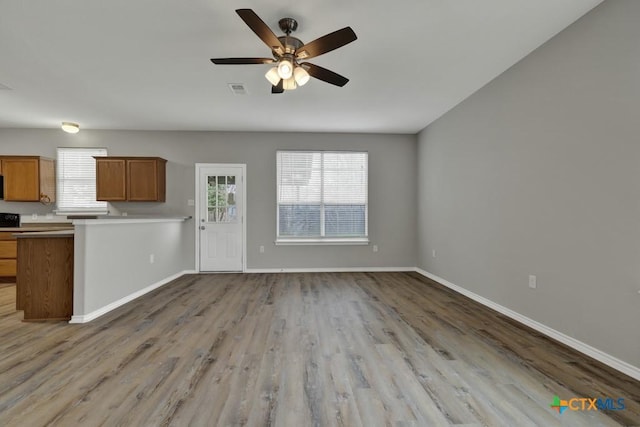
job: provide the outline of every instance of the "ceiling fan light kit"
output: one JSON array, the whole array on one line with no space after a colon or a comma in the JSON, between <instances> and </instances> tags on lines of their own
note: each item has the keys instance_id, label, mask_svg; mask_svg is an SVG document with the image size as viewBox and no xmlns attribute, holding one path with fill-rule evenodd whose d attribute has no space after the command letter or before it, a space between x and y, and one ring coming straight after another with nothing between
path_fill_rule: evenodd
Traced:
<instances>
[{"instance_id":1,"label":"ceiling fan light kit","mask_svg":"<svg viewBox=\"0 0 640 427\"><path fill-rule=\"evenodd\" d=\"M318 56L341 47L356 40L357 36L349 26L328 34L306 44L297 38L289 35L299 27L297 21L292 18L284 18L279 21L279 27L286 35L277 37L265 23L250 9L237 9L236 12L250 28L271 50L273 58L211 58L212 63L220 65L260 64L273 64L271 68L266 72L265 77L272 85L272 93L281 93L287 90L292 90L307 83L311 76L315 78L340 87L344 86L350 80L334 72L308 62L299 63L298 61Z\"/></svg>"}]
</instances>

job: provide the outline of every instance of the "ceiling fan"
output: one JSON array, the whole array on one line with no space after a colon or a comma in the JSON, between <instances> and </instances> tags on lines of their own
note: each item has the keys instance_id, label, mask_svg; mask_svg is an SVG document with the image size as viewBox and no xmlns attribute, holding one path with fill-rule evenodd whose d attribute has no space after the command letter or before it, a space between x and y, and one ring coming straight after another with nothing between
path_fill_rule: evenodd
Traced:
<instances>
[{"instance_id":1,"label":"ceiling fan","mask_svg":"<svg viewBox=\"0 0 640 427\"><path fill-rule=\"evenodd\" d=\"M279 27L286 35L277 37L252 9L237 9L236 12L240 17L263 42L271 49L273 58L211 58L212 63L220 65L258 64L272 64L276 65L268 70L265 76L272 85L272 93L282 93L286 90L292 90L307 83L309 79L313 77L331 84L342 87L350 80L325 68L306 62L301 61L321 55L341 47L356 40L357 36L350 27L346 27L321 37L306 44L297 38L289 35L299 27L297 21L292 18L284 18L279 21Z\"/></svg>"}]
</instances>

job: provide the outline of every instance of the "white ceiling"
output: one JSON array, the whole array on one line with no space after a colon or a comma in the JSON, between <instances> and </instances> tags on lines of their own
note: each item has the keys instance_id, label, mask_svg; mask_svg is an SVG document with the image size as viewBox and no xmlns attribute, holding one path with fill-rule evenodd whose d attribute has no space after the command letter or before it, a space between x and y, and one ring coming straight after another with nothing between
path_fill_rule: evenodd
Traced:
<instances>
[{"instance_id":1,"label":"white ceiling","mask_svg":"<svg viewBox=\"0 0 640 427\"><path fill-rule=\"evenodd\" d=\"M0 89L0 128L57 128L61 121L76 121L85 129L206 130L416 133L601 2L597 0L351 0L247 0L243 2L190 0L0 0L0 84L11 89ZM279 95L270 95L270 85L264 77L268 65L215 66L208 59L214 57L269 57L269 50L233 11L237 8L251 8L279 35L277 20L288 15L298 20L300 26L294 35L306 42L345 26L352 26L359 40L309 61L350 78L350 82L342 89L313 79L304 87ZM241 96L231 93L227 83L244 83L249 94Z\"/></svg>"}]
</instances>

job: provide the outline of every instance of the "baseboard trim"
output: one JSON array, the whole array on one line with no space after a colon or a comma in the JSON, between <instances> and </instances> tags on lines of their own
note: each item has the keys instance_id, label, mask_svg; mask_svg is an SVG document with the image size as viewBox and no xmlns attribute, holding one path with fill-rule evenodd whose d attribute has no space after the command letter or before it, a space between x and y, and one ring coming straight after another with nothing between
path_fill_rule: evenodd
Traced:
<instances>
[{"instance_id":1,"label":"baseboard trim","mask_svg":"<svg viewBox=\"0 0 640 427\"><path fill-rule=\"evenodd\" d=\"M466 289L452 283L440 277L419 268L415 268L416 272L453 290L467 297L531 328L560 342L617 370L635 379L640 381L640 368L634 366L585 343L514 311Z\"/></svg>"},{"instance_id":2,"label":"baseboard trim","mask_svg":"<svg viewBox=\"0 0 640 427\"><path fill-rule=\"evenodd\" d=\"M326 272L411 272L415 271L415 267L348 267L346 268L248 268L243 272L248 273L303 273Z\"/></svg>"},{"instance_id":3,"label":"baseboard trim","mask_svg":"<svg viewBox=\"0 0 640 427\"><path fill-rule=\"evenodd\" d=\"M190 274L195 273L195 271L189 270L184 270L159 281L109 304L87 314L81 315L73 315L69 323L79 324L89 322L121 306L170 282L186 274Z\"/></svg>"}]
</instances>

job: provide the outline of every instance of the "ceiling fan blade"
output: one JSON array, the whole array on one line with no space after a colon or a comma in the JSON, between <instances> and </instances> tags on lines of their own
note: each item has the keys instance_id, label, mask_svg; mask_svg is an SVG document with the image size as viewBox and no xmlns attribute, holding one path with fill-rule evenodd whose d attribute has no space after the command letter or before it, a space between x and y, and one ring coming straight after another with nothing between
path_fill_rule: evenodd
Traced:
<instances>
[{"instance_id":1,"label":"ceiling fan blade","mask_svg":"<svg viewBox=\"0 0 640 427\"><path fill-rule=\"evenodd\" d=\"M350 80L334 72L319 66L306 62L299 64L302 66L308 71L309 75L313 77L331 84L342 87Z\"/></svg>"},{"instance_id":2,"label":"ceiling fan blade","mask_svg":"<svg viewBox=\"0 0 640 427\"><path fill-rule=\"evenodd\" d=\"M273 63L275 59L269 58L212 58L211 60L214 64L223 65L230 65L251 64L266 64Z\"/></svg>"},{"instance_id":3,"label":"ceiling fan blade","mask_svg":"<svg viewBox=\"0 0 640 427\"><path fill-rule=\"evenodd\" d=\"M283 84L283 80L280 80L278 84L279 85L272 86L271 91L272 94L279 94L284 92Z\"/></svg>"},{"instance_id":4,"label":"ceiling fan blade","mask_svg":"<svg viewBox=\"0 0 640 427\"><path fill-rule=\"evenodd\" d=\"M279 53L280 55L284 53L284 47L278 38L253 10L249 9L237 9L236 12L251 29L271 50Z\"/></svg>"},{"instance_id":5,"label":"ceiling fan blade","mask_svg":"<svg viewBox=\"0 0 640 427\"><path fill-rule=\"evenodd\" d=\"M315 57L334 50L354 41L358 38L355 33L350 27L346 27L321 37L298 48L295 53L297 59L305 59Z\"/></svg>"}]
</instances>

